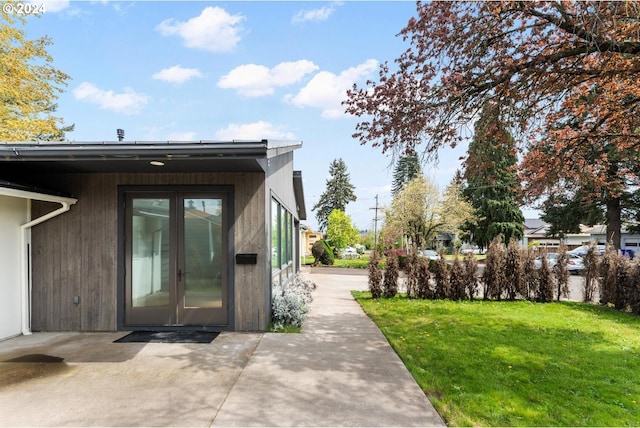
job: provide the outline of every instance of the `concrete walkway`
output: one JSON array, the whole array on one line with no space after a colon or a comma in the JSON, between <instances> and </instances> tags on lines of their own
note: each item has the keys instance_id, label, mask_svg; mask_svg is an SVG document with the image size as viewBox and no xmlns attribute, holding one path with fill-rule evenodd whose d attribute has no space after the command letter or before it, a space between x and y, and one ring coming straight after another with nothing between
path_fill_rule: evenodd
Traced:
<instances>
[{"instance_id":1,"label":"concrete walkway","mask_svg":"<svg viewBox=\"0 0 640 428\"><path fill-rule=\"evenodd\" d=\"M306 276L319 286L302 334L223 333L210 344L159 344L111 343L124 333L40 333L0 342L0 426L445 426L442 421L381 333L350 295L351 289L366 290L366 275L333 275L306 270Z\"/></svg>"}]
</instances>

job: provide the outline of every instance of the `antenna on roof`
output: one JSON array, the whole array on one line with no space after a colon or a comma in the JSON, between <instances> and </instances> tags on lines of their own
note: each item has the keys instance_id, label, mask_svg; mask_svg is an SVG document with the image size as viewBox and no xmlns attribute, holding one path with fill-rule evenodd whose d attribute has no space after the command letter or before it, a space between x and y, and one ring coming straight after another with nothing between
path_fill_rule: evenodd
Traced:
<instances>
[{"instance_id":1,"label":"antenna on roof","mask_svg":"<svg viewBox=\"0 0 640 428\"><path fill-rule=\"evenodd\" d=\"M117 129L117 133L118 141L123 141L125 133L126 132L122 129Z\"/></svg>"}]
</instances>

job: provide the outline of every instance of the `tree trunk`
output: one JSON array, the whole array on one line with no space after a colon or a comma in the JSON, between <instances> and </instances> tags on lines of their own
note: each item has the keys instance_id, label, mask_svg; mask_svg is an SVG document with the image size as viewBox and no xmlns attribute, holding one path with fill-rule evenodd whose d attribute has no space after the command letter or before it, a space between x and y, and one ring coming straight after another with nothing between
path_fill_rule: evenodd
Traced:
<instances>
[{"instance_id":1,"label":"tree trunk","mask_svg":"<svg viewBox=\"0 0 640 428\"><path fill-rule=\"evenodd\" d=\"M606 203L606 224L607 222L606 239L607 243L611 242L615 249L618 250L621 248L621 213L620 198L609 198Z\"/></svg>"}]
</instances>

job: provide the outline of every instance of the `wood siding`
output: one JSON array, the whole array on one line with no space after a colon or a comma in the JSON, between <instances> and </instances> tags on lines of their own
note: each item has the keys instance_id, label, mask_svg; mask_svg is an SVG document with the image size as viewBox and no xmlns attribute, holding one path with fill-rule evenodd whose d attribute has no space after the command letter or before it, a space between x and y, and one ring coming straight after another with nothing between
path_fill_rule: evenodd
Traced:
<instances>
[{"instance_id":1,"label":"wood siding","mask_svg":"<svg viewBox=\"0 0 640 428\"><path fill-rule=\"evenodd\" d=\"M269 279L263 267L267 252L265 239L266 233L264 218L265 194L264 173L190 173L148 174L104 173L100 174L51 174L39 178L39 182L72 194L79 200L69 212L34 227L32 231L32 280L33 284L32 307L32 328L36 331L112 331L117 329L118 287L122 287L117 278L118 256L118 185L234 185L233 253L258 253L258 265L234 265L230 278L233 278L231 308L233 324L230 328L236 330L264 330L268 327L269 304L265 291ZM32 212L33 218L55 209L56 205L34 202ZM79 296L79 304L73 304L74 296Z\"/></svg>"}]
</instances>

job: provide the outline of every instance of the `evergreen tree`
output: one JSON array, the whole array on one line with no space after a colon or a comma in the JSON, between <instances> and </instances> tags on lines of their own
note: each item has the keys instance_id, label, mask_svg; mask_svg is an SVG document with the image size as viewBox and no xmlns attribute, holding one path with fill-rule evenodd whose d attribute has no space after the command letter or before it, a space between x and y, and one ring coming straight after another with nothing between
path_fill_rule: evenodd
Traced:
<instances>
[{"instance_id":1,"label":"evergreen tree","mask_svg":"<svg viewBox=\"0 0 640 428\"><path fill-rule=\"evenodd\" d=\"M392 188L392 195L394 196L401 192L405 185L415 178L422 174L419 160L416 152L412 152L412 153L400 155L394 169Z\"/></svg>"},{"instance_id":2,"label":"evergreen tree","mask_svg":"<svg viewBox=\"0 0 640 428\"><path fill-rule=\"evenodd\" d=\"M342 159L336 159L330 165L329 171L330 177L326 182L326 189L312 209L316 214L319 226L321 230L325 231L327 227L329 214L334 210L346 211L346 207L349 202L356 201L355 188L350 182L349 173L348 175L346 165Z\"/></svg>"},{"instance_id":3,"label":"evergreen tree","mask_svg":"<svg viewBox=\"0 0 640 428\"><path fill-rule=\"evenodd\" d=\"M476 124L474 137L468 148L468 154L464 164L464 176L466 186L463 192L475 209L478 220L476 224L467 223L464 228L470 232L474 242L484 249L495 237L502 236L504 242L508 242L513 238L522 239L524 218L519 206L517 196L519 182L516 170L517 158L514 140L500 119L500 111L497 105L489 102L484 105L479 119Z\"/></svg>"}]
</instances>

